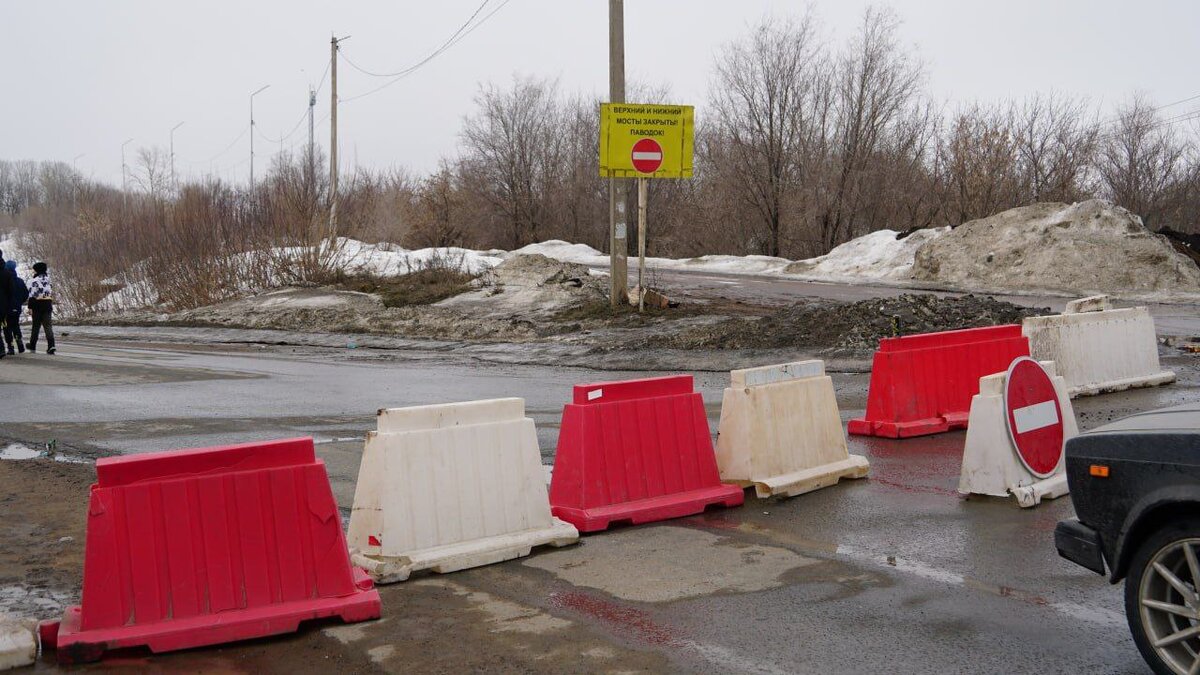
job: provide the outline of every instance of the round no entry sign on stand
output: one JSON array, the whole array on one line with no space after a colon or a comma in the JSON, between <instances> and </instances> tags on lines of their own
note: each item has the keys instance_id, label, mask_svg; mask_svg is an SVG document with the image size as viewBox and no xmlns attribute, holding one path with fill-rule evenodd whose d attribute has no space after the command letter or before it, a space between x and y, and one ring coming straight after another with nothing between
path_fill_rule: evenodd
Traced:
<instances>
[{"instance_id":1,"label":"round no entry sign on stand","mask_svg":"<svg viewBox=\"0 0 1200 675\"><path fill-rule=\"evenodd\" d=\"M635 143L632 148L631 157L634 168L641 173L651 174L659 169L663 161L663 153L662 148L658 142L651 138L643 138Z\"/></svg>"},{"instance_id":2,"label":"round no entry sign on stand","mask_svg":"<svg viewBox=\"0 0 1200 675\"><path fill-rule=\"evenodd\" d=\"M1064 431L1061 406L1051 378L1038 362L1028 357L1020 357L1012 362L1006 374L1004 397L1008 430L1019 459L1026 468L1038 478L1045 478L1054 472L1061 458L1064 441Z\"/></svg>"}]
</instances>

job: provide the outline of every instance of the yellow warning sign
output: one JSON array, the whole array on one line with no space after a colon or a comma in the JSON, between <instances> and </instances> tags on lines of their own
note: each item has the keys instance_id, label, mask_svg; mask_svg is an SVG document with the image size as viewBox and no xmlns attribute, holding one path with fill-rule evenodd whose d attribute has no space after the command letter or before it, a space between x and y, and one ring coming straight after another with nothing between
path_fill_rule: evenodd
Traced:
<instances>
[{"instance_id":1,"label":"yellow warning sign","mask_svg":"<svg viewBox=\"0 0 1200 675\"><path fill-rule=\"evenodd\" d=\"M652 104L604 103L601 106L599 160L601 176L619 178L691 178L693 173L694 110L692 106Z\"/></svg>"}]
</instances>

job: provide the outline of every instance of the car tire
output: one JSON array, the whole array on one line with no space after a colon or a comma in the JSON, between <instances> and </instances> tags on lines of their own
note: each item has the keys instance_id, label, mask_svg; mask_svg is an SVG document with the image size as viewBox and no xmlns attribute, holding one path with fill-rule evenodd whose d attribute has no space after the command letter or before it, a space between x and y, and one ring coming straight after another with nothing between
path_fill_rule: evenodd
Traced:
<instances>
[{"instance_id":1,"label":"car tire","mask_svg":"<svg viewBox=\"0 0 1200 675\"><path fill-rule=\"evenodd\" d=\"M1127 620L1135 642L1142 656L1155 673L1162 675L1176 675L1188 672L1200 658L1200 566L1200 517L1184 517L1161 527L1144 540L1134 555L1125 582L1125 605Z\"/></svg>"}]
</instances>

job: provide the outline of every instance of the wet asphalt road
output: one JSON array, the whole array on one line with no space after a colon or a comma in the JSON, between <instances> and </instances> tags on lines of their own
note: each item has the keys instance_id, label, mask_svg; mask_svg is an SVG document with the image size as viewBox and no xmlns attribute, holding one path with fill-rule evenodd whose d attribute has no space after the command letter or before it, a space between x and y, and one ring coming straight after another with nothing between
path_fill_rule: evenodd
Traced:
<instances>
[{"instance_id":1,"label":"wet asphalt road","mask_svg":"<svg viewBox=\"0 0 1200 675\"><path fill-rule=\"evenodd\" d=\"M332 628L306 638L369 654L371 668L404 673L423 663L489 669L499 663L522 670L572 671L677 670L701 672L876 672L1137 673L1145 670L1125 628L1119 587L1057 557L1051 540L1054 523L1073 514L1069 497L1026 511L1003 499L962 499L956 492L964 432L903 441L851 438L851 452L869 457L871 476L785 501L748 499L745 507L590 536L578 547L538 552L530 558L384 588L384 614L398 617L340 635ZM252 346L190 346L66 340L59 355L0 361L0 386L8 403L0 409L0 437L36 445L53 439L73 453L129 453L297 435L314 435L345 513L350 502L363 437L378 408L516 395L526 399L546 462L551 463L561 408L575 383L649 375L555 367L484 363L454 355L422 352ZM1200 398L1199 357L1173 356L1163 362L1181 375L1178 385L1078 400L1075 408L1084 429L1130 412ZM834 374L843 419L862 414L868 375ZM431 660L430 642L413 641L413 621L444 625L452 656ZM695 373L714 431L726 373ZM187 663L205 665L205 652L195 652ZM529 654L554 655L548 663Z\"/></svg>"}]
</instances>

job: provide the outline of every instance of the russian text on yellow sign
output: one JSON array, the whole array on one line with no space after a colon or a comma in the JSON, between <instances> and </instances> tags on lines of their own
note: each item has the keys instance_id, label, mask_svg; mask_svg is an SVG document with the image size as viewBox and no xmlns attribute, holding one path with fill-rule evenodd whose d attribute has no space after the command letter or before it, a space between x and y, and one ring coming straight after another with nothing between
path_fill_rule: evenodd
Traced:
<instances>
[{"instance_id":1,"label":"russian text on yellow sign","mask_svg":"<svg viewBox=\"0 0 1200 675\"><path fill-rule=\"evenodd\" d=\"M694 106L648 104L602 103L600 113L600 131L599 164L601 177L629 178L691 178L693 173L694 117ZM661 166L652 173L642 173L633 166L632 151L633 145L644 138L651 138L658 142L663 152Z\"/></svg>"}]
</instances>

